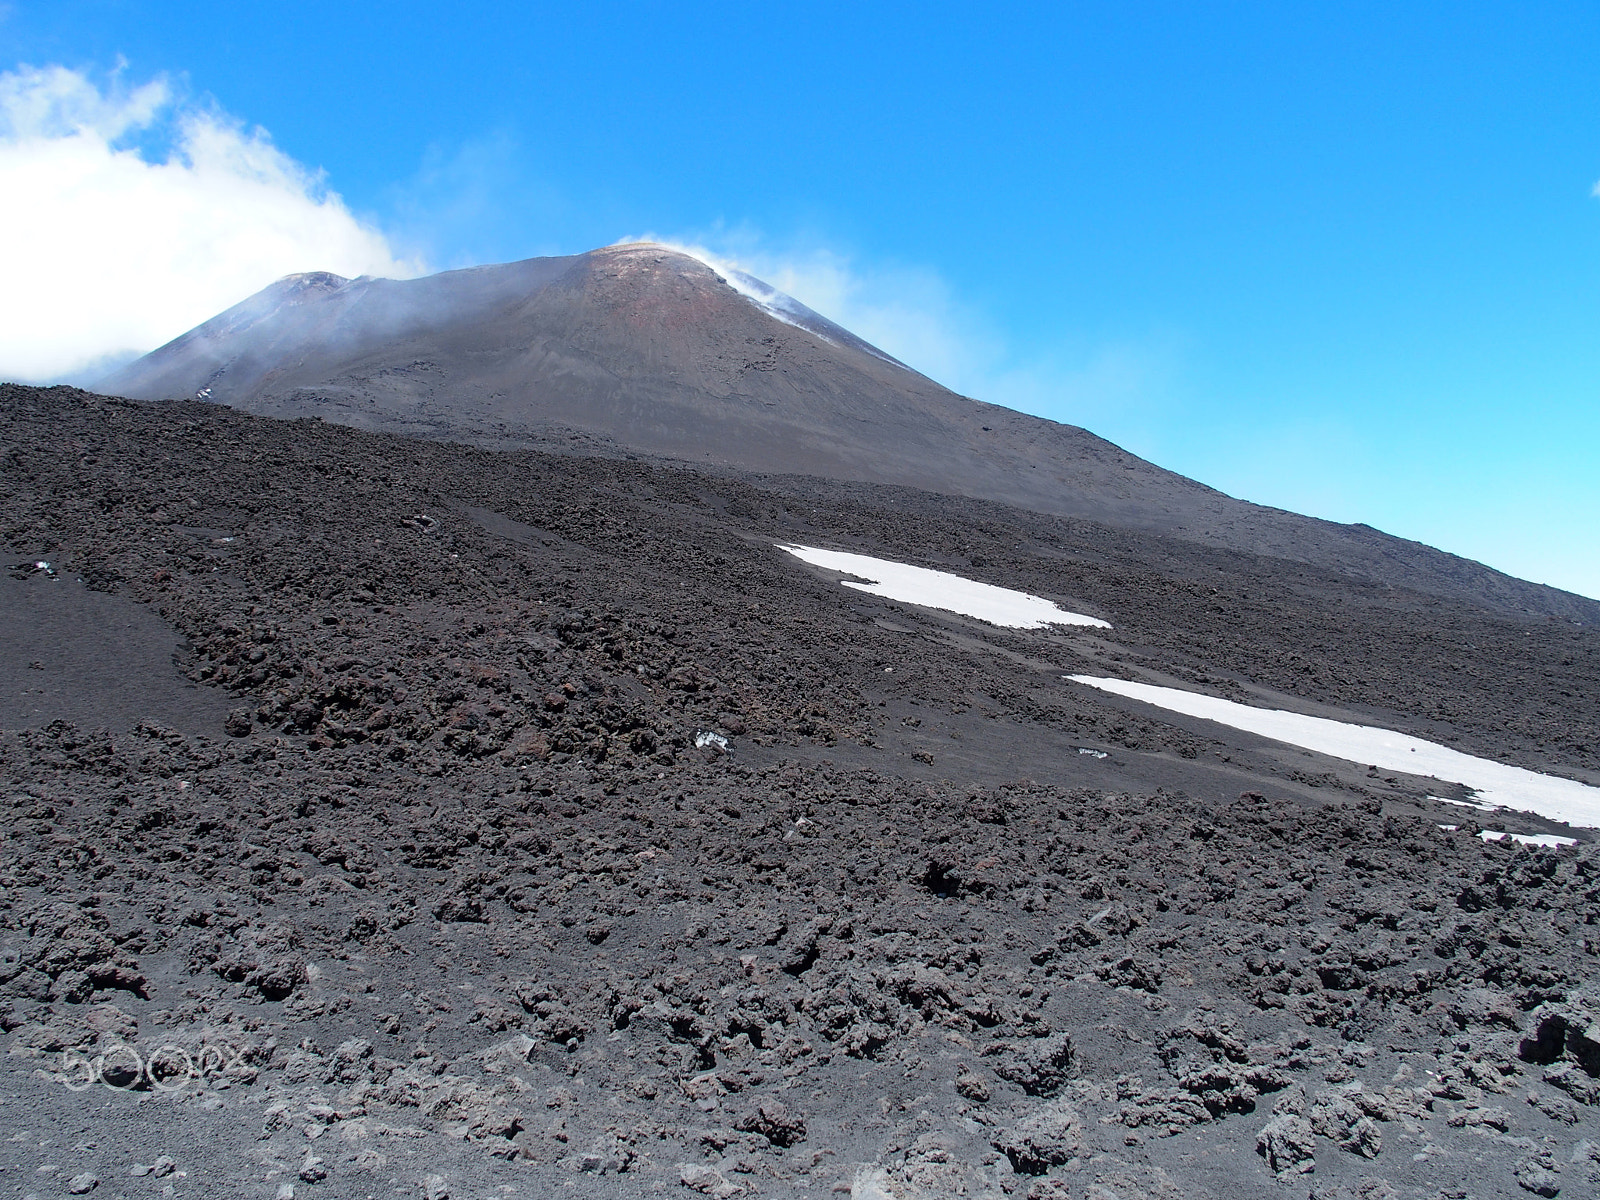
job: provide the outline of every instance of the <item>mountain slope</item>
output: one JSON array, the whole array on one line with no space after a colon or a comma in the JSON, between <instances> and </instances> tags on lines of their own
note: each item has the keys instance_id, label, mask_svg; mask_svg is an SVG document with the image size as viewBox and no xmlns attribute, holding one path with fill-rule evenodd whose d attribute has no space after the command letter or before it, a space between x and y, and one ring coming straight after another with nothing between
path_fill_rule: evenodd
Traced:
<instances>
[{"instance_id":1,"label":"mountain slope","mask_svg":"<svg viewBox=\"0 0 1600 1200\"><path fill-rule=\"evenodd\" d=\"M696 259L661 246L638 244L399 281L311 274L287 278L112 375L102 389L141 400L197 396L278 417L316 416L357 427L503 445L565 444L680 459L719 468L906 485L1279 557L1511 612L1600 621L1600 603L1505 576L1476 563L1360 526L1343 526L1241 502L1147 462L1084 430L960 397L762 283L742 276L731 281Z\"/></svg>"},{"instance_id":2,"label":"mountain slope","mask_svg":"<svg viewBox=\"0 0 1600 1200\"><path fill-rule=\"evenodd\" d=\"M928 492L796 477L752 481L672 465L477 447L258 417L217 405L140 403L0 384L0 546L0 681L14 687L0 742L10 819L0 843L0 1087L26 1099L29 1128L74 1129L74 1145L12 1131L7 1170L22 1180L128 1179L134 1153L203 1196L310 1195L603 1196L1181 1197L1276 1200L1314 1163L1318 1197L1515 1197L1600 1191L1600 995L1595 991L1597 832L1469 806L1453 783L1326 757L1063 679L1103 671L1434 737L1469 752L1600 783L1600 630L1512 620L1250 555ZM1113 626L1016 630L866 593L776 547L841 544L1048 596ZM1481 838L1476 824L1581 842L1555 851ZM212 715L159 703L187 684ZM137 614L149 634L114 637Z\"/></svg>"}]
</instances>

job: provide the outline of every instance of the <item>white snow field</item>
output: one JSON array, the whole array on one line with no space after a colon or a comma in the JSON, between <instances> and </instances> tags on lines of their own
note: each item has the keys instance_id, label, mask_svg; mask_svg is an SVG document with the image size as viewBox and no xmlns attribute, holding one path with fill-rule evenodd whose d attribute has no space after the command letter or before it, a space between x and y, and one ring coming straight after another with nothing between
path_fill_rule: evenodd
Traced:
<instances>
[{"instance_id":1,"label":"white snow field","mask_svg":"<svg viewBox=\"0 0 1600 1200\"><path fill-rule=\"evenodd\" d=\"M1389 730L1277 710L1259 708L1183 690L1111 678L1075 675L1064 678L1173 711L1215 722L1356 763L1462 784L1474 790L1478 801L1589 827L1600 827L1600 788L1464 754L1451 748Z\"/></svg>"},{"instance_id":2,"label":"white snow field","mask_svg":"<svg viewBox=\"0 0 1600 1200\"><path fill-rule=\"evenodd\" d=\"M1005 627L1031 629L1057 624L1111 628L1107 621L1061 609L1051 601L1014 590L978 582L944 572L883 560L863 555L781 543L776 546L812 565L857 576L870 582L840 581L844 586L900 602L959 613Z\"/></svg>"}]
</instances>

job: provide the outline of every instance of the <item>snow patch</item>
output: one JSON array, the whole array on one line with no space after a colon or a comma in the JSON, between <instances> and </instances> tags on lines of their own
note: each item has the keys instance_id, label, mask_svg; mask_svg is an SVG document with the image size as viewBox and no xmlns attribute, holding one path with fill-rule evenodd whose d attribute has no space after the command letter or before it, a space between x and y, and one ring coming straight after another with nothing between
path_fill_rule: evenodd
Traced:
<instances>
[{"instance_id":1,"label":"snow patch","mask_svg":"<svg viewBox=\"0 0 1600 1200\"><path fill-rule=\"evenodd\" d=\"M737 267L716 261L707 256L701 256L699 260L719 273L732 288L747 300L778 320L804 331L831 345L840 345L839 341L825 330L839 328L835 323L796 299ZM852 336L853 342L857 347L894 366L904 368L905 364L870 343Z\"/></svg>"},{"instance_id":2,"label":"snow patch","mask_svg":"<svg viewBox=\"0 0 1600 1200\"><path fill-rule=\"evenodd\" d=\"M1525 835L1493 830L1481 830L1478 836L1485 841L1509 839L1522 844L1550 848L1578 845L1577 839L1555 835Z\"/></svg>"},{"instance_id":3,"label":"snow patch","mask_svg":"<svg viewBox=\"0 0 1600 1200\"><path fill-rule=\"evenodd\" d=\"M1499 806L1483 804L1472 801L1456 800L1438 796L1430 795L1426 799L1454 806L1471 808L1483 812L1495 811Z\"/></svg>"},{"instance_id":4,"label":"snow patch","mask_svg":"<svg viewBox=\"0 0 1600 1200\"><path fill-rule=\"evenodd\" d=\"M743 271L724 263L705 262L720 273L732 288L760 308L779 320L812 333L830 344L834 341L810 326L818 321L818 314L790 296Z\"/></svg>"},{"instance_id":5,"label":"snow patch","mask_svg":"<svg viewBox=\"0 0 1600 1200\"><path fill-rule=\"evenodd\" d=\"M867 582L840 580L844 586L892 600L968 615L1003 627L1031 629L1057 624L1111 628L1107 621L1064 610L1047 599L938 571L857 554L779 543L776 547L815 566L852 575Z\"/></svg>"},{"instance_id":6,"label":"snow patch","mask_svg":"<svg viewBox=\"0 0 1600 1200\"><path fill-rule=\"evenodd\" d=\"M1484 841L1510 839L1518 843L1548 848L1557 848L1578 845L1577 839L1555 835L1531 835L1510 833L1494 830L1481 830L1478 835ZM1460 828L1456 824L1439 824L1438 828L1445 831L1454 832Z\"/></svg>"},{"instance_id":7,"label":"snow patch","mask_svg":"<svg viewBox=\"0 0 1600 1200\"><path fill-rule=\"evenodd\" d=\"M1590 827L1600 826L1600 788L1461 753L1451 748L1389 730L1277 710L1258 708L1183 690L1111 678L1074 675L1070 679L1098 689L1356 763L1462 784L1473 790L1482 804L1532 812L1547 818Z\"/></svg>"}]
</instances>

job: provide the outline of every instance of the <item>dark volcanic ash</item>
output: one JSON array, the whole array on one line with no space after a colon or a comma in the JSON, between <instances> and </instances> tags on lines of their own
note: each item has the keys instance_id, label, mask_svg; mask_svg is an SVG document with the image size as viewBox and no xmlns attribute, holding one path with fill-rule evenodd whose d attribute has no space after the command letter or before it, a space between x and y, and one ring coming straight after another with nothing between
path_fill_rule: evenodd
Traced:
<instances>
[{"instance_id":1,"label":"dark volcanic ash","mask_svg":"<svg viewBox=\"0 0 1600 1200\"><path fill-rule=\"evenodd\" d=\"M1467 560L1363 526L1345 526L1245 503L1151 464L1082 429L958 396L758 281L737 275L731 283L706 264L662 245L636 244L400 281L312 274L289 277L109 377L100 389L140 399L201 398L279 417L315 416L356 427L510 447L664 457L716 471L778 473L904 486L975 498L1297 562L1375 582L1499 609L1600 623L1600 602L1514 579Z\"/></svg>"},{"instance_id":2,"label":"dark volcanic ash","mask_svg":"<svg viewBox=\"0 0 1600 1200\"><path fill-rule=\"evenodd\" d=\"M1426 799L1443 785L1320 758L1062 682L1064 673L1121 672L1346 714L1593 781L1599 763L1596 634L1230 551L907 489L799 480L753 482L641 462L490 451L190 404L140 405L70 391L0 390L0 534L14 563L53 563L6 580L5 679L20 692L0 745L9 821L0 855L8 1167L24 1190L53 1194L366 1195L768 1195L1116 1197L1586 1195L1600 1182L1596 849L1484 844L1463 810ZM773 543L840 545L1050 596L1113 627L1014 631L849 591ZM126 624L127 638L61 643L57 608Z\"/></svg>"}]
</instances>

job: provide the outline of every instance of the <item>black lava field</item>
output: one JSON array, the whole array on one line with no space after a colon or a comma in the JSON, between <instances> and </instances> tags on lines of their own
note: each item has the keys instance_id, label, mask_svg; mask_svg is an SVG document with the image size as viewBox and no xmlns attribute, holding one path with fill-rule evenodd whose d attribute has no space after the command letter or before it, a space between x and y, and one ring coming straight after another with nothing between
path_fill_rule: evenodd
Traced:
<instances>
[{"instance_id":1,"label":"black lava field","mask_svg":"<svg viewBox=\"0 0 1600 1200\"><path fill-rule=\"evenodd\" d=\"M698 469L648 458L485 449L187 402L145 403L5 385L0 397L0 797L9 812L0 846L0 1187L9 1195L260 1197L1046 1197L1076 1200L1592 1196L1600 1190L1600 848L1593 831L1511 816L1494 827L1577 838L1558 850L1483 839L1459 788L1330 759L1079 686L1065 675L1119 675L1394 728L1512 764L1600 784L1600 634L1562 615L1521 616L1284 559L904 487ZM846 589L776 543L848 548L1047 596L1112 626L1011 630Z\"/></svg>"}]
</instances>

